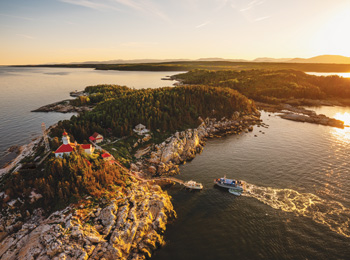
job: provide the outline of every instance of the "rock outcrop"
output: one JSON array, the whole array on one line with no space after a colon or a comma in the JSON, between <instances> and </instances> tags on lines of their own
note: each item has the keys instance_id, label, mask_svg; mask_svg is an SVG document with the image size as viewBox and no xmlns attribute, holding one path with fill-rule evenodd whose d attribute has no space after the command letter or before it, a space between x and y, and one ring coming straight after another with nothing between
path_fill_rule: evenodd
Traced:
<instances>
[{"instance_id":1,"label":"rock outcrop","mask_svg":"<svg viewBox=\"0 0 350 260\"><path fill-rule=\"evenodd\" d=\"M86 106L73 106L70 101L72 100L62 100L64 101L57 102L43 106L30 112L58 112L62 113L77 112L91 111L92 109L92 107Z\"/></svg>"},{"instance_id":2,"label":"rock outcrop","mask_svg":"<svg viewBox=\"0 0 350 260\"><path fill-rule=\"evenodd\" d=\"M52 214L47 218L42 217L41 212L37 211L25 224L18 225L18 231L11 234L6 222L1 223L1 231L7 233L7 236L3 236L0 246L0 259L107 259L144 259L151 256L151 254L158 246L163 244L163 234L168 218L176 217L169 197L158 185L140 184L133 184L126 194L121 192L112 200L92 207L75 209L71 206ZM17 223L9 223L11 227Z\"/></svg>"},{"instance_id":3,"label":"rock outcrop","mask_svg":"<svg viewBox=\"0 0 350 260\"><path fill-rule=\"evenodd\" d=\"M322 114L317 114L315 111L303 108L303 107L294 106L289 104L280 104L276 105L261 103L257 103L258 107L267 111L276 113L280 113L280 117L284 119L301 122L304 122L324 125L341 128L344 128L344 123L343 121L328 117Z\"/></svg>"}]
</instances>

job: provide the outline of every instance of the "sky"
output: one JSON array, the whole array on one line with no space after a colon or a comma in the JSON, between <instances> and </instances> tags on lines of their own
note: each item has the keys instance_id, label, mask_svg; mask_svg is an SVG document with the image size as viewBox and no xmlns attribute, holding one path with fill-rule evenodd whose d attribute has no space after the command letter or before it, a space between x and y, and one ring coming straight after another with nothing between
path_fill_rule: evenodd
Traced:
<instances>
[{"instance_id":1,"label":"sky","mask_svg":"<svg viewBox=\"0 0 350 260\"><path fill-rule=\"evenodd\" d=\"M103 61L119 59L191 59L208 58L245 59L250 60L260 57L285 58L306 58L326 54L350 56L350 0L345 0L0 0L0 65L37 64L94 61Z\"/></svg>"}]
</instances>

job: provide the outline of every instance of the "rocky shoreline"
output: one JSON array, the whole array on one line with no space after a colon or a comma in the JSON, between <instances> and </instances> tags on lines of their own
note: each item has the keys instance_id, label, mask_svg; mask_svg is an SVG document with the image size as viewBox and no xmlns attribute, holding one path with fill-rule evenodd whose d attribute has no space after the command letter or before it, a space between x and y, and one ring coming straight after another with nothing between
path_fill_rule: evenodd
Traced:
<instances>
[{"instance_id":1,"label":"rocky shoreline","mask_svg":"<svg viewBox=\"0 0 350 260\"><path fill-rule=\"evenodd\" d=\"M304 122L329 126L341 128L345 127L343 121L328 117L322 114L315 113L315 111L303 108L304 107L296 107L289 104L281 104L275 105L257 102L257 106L258 108L269 112L280 113L279 116L284 119L300 122Z\"/></svg>"},{"instance_id":2,"label":"rocky shoreline","mask_svg":"<svg viewBox=\"0 0 350 260\"><path fill-rule=\"evenodd\" d=\"M74 106L71 104L71 100L67 99L69 100L65 100L57 102L43 106L30 112L54 112L67 113L76 112L78 113L86 111L91 111L93 107L87 106Z\"/></svg>"},{"instance_id":3,"label":"rocky shoreline","mask_svg":"<svg viewBox=\"0 0 350 260\"><path fill-rule=\"evenodd\" d=\"M104 259L142 259L149 258L154 250L159 246L164 244L163 237L165 226L169 219L177 217L170 200L170 196L157 185L144 184L138 183L135 178L133 184L126 194L121 193L108 202L85 208L82 203L76 210L70 206L60 211L52 213L48 218L43 218L40 209L36 211L26 223L13 222L3 217L0 222L0 234L7 233L14 229L19 230L7 236L1 241L0 254L0 259Z\"/></svg>"}]
</instances>

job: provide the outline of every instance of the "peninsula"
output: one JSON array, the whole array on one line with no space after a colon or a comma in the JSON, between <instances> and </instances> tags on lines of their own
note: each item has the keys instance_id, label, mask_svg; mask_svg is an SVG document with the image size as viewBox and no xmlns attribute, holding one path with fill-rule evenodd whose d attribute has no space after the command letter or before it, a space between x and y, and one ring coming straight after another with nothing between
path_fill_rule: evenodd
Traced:
<instances>
[{"instance_id":1,"label":"peninsula","mask_svg":"<svg viewBox=\"0 0 350 260\"><path fill-rule=\"evenodd\" d=\"M21 161L2 175L0 200L1 204L0 233L1 244L0 258L13 259L17 257L44 259L50 258L97 259L103 257L107 259L144 259L151 256L152 252L164 243L163 236L167 222L176 217L170 198L158 184L168 180L151 179L158 176L176 174L178 164L192 158L201 150L206 138L210 138L227 133L236 134L252 128L253 124L260 123L259 114L255 107L254 102L234 90L195 85L170 88L136 90L113 85L101 85L85 88L87 95L78 97L73 101L77 106L89 104L94 108L90 111L84 111L68 120L62 121L47 131L50 150L46 149L45 138L40 138L35 141ZM95 132L104 137L102 143L97 143L91 136ZM87 153L87 140L92 140L95 150L89 148ZM141 131L147 127L147 131L141 132L134 128L138 124ZM140 156L140 151L145 149L149 152ZM60 140L63 132L63 146ZM69 146L68 150L61 147Z\"/></svg>"}]
</instances>

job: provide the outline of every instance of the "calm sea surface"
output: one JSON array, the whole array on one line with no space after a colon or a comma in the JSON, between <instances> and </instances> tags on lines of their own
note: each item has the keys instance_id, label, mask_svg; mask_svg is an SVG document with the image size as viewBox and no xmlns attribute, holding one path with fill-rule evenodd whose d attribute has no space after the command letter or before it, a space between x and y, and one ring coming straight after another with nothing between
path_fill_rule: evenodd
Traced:
<instances>
[{"instance_id":1,"label":"calm sea surface","mask_svg":"<svg viewBox=\"0 0 350 260\"><path fill-rule=\"evenodd\" d=\"M70 98L69 92L76 90L83 90L86 86L100 84L111 84L126 85L137 89L142 88L154 88L166 86L171 86L174 82L160 79L168 75L176 74L179 72L135 72L113 71L101 71L90 69L54 68L26 68L0 67L0 137L0 167L9 160L14 158L14 154L9 154L5 151L12 145L22 145L30 142L31 139L41 134L41 123L44 122L47 127L61 120L70 118L73 114L51 113L34 113L30 111L44 105Z\"/></svg>"},{"instance_id":2,"label":"calm sea surface","mask_svg":"<svg viewBox=\"0 0 350 260\"><path fill-rule=\"evenodd\" d=\"M166 190L172 195L178 219L168 226L165 236L167 243L163 248L157 251L152 259L160 260L227 259L349 259L350 251L350 172L349 168L350 138L349 128L342 129L290 121L280 119L277 115L263 112L262 118L269 128L257 127L250 133L216 139L208 140L203 152L192 161L180 167L181 173L178 177L184 180L192 179L203 183L204 189L198 192L186 190L174 185ZM70 116L56 113L29 113L34 108L69 97L69 91L83 88L88 85L103 83L123 84L137 88L146 87L158 87L172 84L172 82L160 81L160 78L172 73L98 71L83 69L41 69L0 68L0 87L2 94L0 98L0 135L0 151L3 153L9 145L26 143L34 136L40 134L40 123L45 122L47 126ZM213 179L224 176L247 181L250 193L237 197L213 185ZM343 119L350 126L350 108L334 107L316 108L317 112Z\"/></svg>"},{"instance_id":3,"label":"calm sea surface","mask_svg":"<svg viewBox=\"0 0 350 260\"><path fill-rule=\"evenodd\" d=\"M307 74L318 76L327 76L338 75L338 76L346 78L350 78L350 73L334 73L330 72L332 73L315 72L304 72Z\"/></svg>"},{"instance_id":4,"label":"calm sea surface","mask_svg":"<svg viewBox=\"0 0 350 260\"><path fill-rule=\"evenodd\" d=\"M350 171L349 166L350 144L350 132L348 128L343 130L330 127L283 120L274 114L262 113L262 118L269 128L255 127L253 132L208 141L203 152L192 161L182 166L180 178L186 180L192 179L203 183L204 189L198 192L185 190L178 186L171 187L167 190L173 198L174 205L179 217L167 230L165 234L167 243L164 248L156 252L154 260L189 259L349 259L350 251ZM213 186L213 179L224 176L246 181L251 192L239 197L230 194L227 190ZM350 108L332 107L322 107L316 112L349 119Z\"/></svg>"}]
</instances>

